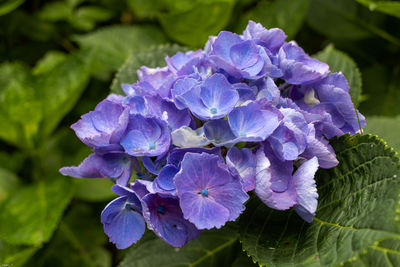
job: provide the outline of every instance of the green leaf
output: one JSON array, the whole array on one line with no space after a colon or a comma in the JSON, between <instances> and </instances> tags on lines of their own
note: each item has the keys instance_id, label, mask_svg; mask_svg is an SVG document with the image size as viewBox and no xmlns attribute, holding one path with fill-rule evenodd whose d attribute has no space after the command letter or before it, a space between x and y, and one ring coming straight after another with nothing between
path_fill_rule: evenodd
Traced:
<instances>
[{"instance_id":1,"label":"green leaf","mask_svg":"<svg viewBox=\"0 0 400 267\"><path fill-rule=\"evenodd\" d=\"M111 26L103 28L85 35L79 35L74 38L82 48L86 48L93 49L95 56L92 68L94 68L94 72L108 72L117 70L126 60L132 52L136 53L147 49L153 45L161 44L166 42L166 39L160 30L153 26Z\"/></svg>"},{"instance_id":2,"label":"green leaf","mask_svg":"<svg viewBox=\"0 0 400 267\"><path fill-rule=\"evenodd\" d=\"M0 239L0 261L2 264L2 266L9 266L16 267L23 266L26 262L39 248L38 246L18 246L9 244L4 241Z\"/></svg>"},{"instance_id":3,"label":"green leaf","mask_svg":"<svg viewBox=\"0 0 400 267\"><path fill-rule=\"evenodd\" d=\"M359 3L367 7L372 11L377 11L381 12L400 18L400 2L396 1L386 1L366 0L357 0Z\"/></svg>"},{"instance_id":4,"label":"green leaf","mask_svg":"<svg viewBox=\"0 0 400 267\"><path fill-rule=\"evenodd\" d=\"M20 245L37 245L49 240L59 221L64 210L71 199L73 191L72 183L66 177L55 176L53 180L41 181L35 184L21 188L13 194L13 197L8 198L0 204L0 238L11 244Z\"/></svg>"},{"instance_id":5,"label":"green leaf","mask_svg":"<svg viewBox=\"0 0 400 267\"><path fill-rule=\"evenodd\" d=\"M76 186L75 196L79 199L84 200L90 202L97 202L108 201L116 197L115 193L110 189L114 183L110 179L104 178L95 179L91 179L74 179Z\"/></svg>"},{"instance_id":6,"label":"green leaf","mask_svg":"<svg viewBox=\"0 0 400 267\"><path fill-rule=\"evenodd\" d=\"M70 55L67 59L62 62L50 71L38 77L36 84L38 92L38 96L42 104L43 119L41 127L44 135L48 135L53 131L60 121L73 107L79 98L88 83L90 76L90 69L93 56L92 52L84 51L79 51L78 53Z\"/></svg>"},{"instance_id":7,"label":"green leaf","mask_svg":"<svg viewBox=\"0 0 400 267\"><path fill-rule=\"evenodd\" d=\"M55 51L50 51L45 54L37 63L33 69L33 73L34 75L38 75L46 73L50 71L61 63L64 62L67 58L67 54L64 53L59 51L53 50Z\"/></svg>"},{"instance_id":8,"label":"green leaf","mask_svg":"<svg viewBox=\"0 0 400 267\"><path fill-rule=\"evenodd\" d=\"M73 16L69 19L69 23L75 28L87 31L92 30L95 26L97 22L105 21L109 19L113 16L112 12L106 9L100 7L92 6L83 6L74 12Z\"/></svg>"},{"instance_id":9,"label":"green leaf","mask_svg":"<svg viewBox=\"0 0 400 267\"><path fill-rule=\"evenodd\" d=\"M103 227L98 218L99 216L92 206L82 203L77 203L77 205L73 205L70 210L63 219L56 233L48 245L37 253L28 263L27 266L52 266L65 267L76 266L99 267L107 267L111 266L111 253L103 247L108 241L107 237L104 233Z\"/></svg>"},{"instance_id":10,"label":"green leaf","mask_svg":"<svg viewBox=\"0 0 400 267\"><path fill-rule=\"evenodd\" d=\"M119 94L124 94L120 86L124 83L128 83L130 84L136 82L138 78L136 72L141 66L147 66L152 68L164 66L166 65L165 60L165 56L171 56L180 51L184 51L186 48L176 45L162 45L153 47L146 51L138 53L132 53L131 55L125 62L118 71L115 76L112 83L111 88L111 92Z\"/></svg>"},{"instance_id":11,"label":"green leaf","mask_svg":"<svg viewBox=\"0 0 400 267\"><path fill-rule=\"evenodd\" d=\"M383 139L398 152L400 153L400 140L399 136L400 128L400 116L394 117L374 116L370 116L372 117L367 117L367 124L364 130L364 132L373 134L378 136Z\"/></svg>"},{"instance_id":12,"label":"green leaf","mask_svg":"<svg viewBox=\"0 0 400 267\"><path fill-rule=\"evenodd\" d=\"M34 80L28 67L20 63L6 63L0 64L0 137L6 141L20 147L33 147L33 139L39 129L39 123L42 117L41 109L41 105L37 98L37 93L34 88Z\"/></svg>"},{"instance_id":13,"label":"green leaf","mask_svg":"<svg viewBox=\"0 0 400 267\"><path fill-rule=\"evenodd\" d=\"M59 21L68 20L72 15L72 8L65 2L57 1L59 2L52 2L47 4L42 8L38 14L39 18L45 20L54 22Z\"/></svg>"},{"instance_id":14,"label":"green leaf","mask_svg":"<svg viewBox=\"0 0 400 267\"><path fill-rule=\"evenodd\" d=\"M0 1L0 16L3 15L4 15L14 10L20 6L21 4L25 2L25 0L4 0Z\"/></svg>"},{"instance_id":15,"label":"green leaf","mask_svg":"<svg viewBox=\"0 0 400 267\"><path fill-rule=\"evenodd\" d=\"M355 259L362 254L368 259L374 259L374 253L363 254L367 250L376 250L375 246L382 240L391 239L400 240L399 227L399 195L400 183L399 160L392 149L388 148L382 140L370 135L345 135L338 139L331 140L331 144L335 150L340 164L333 169L327 170L320 169L316 175L316 179L319 197L319 203L314 221L310 224L302 220L293 210L281 211L270 209L257 198L253 198L247 205L246 211L242 214L239 223L242 246L259 264L273 266L337 266Z\"/></svg>"},{"instance_id":16,"label":"green leaf","mask_svg":"<svg viewBox=\"0 0 400 267\"><path fill-rule=\"evenodd\" d=\"M322 51L313 56L314 57L328 64L330 67L331 72L342 72L346 78L350 87L350 91L349 92L356 107L358 106L360 99L361 92L362 88L362 83L361 74L355 62L349 56L342 52L336 49L331 45L329 45Z\"/></svg>"},{"instance_id":17,"label":"green leaf","mask_svg":"<svg viewBox=\"0 0 400 267\"><path fill-rule=\"evenodd\" d=\"M312 28L316 31L331 38L342 39L350 39L354 40L371 37L371 33L361 25L360 26L362 19L357 16L358 12L357 5L354 1L342 0L311 0L307 17L307 21Z\"/></svg>"},{"instance_id":18,"label":"green leaf","mask_svg":"<svg viewBox=\"0 0 400 267\"><path fill-rule=\"evenodd\" d=\"M151 1L145 0L127 0L127 3L129 7L134 13L137 16L142 19L147 18L151 18L156 16L160 9L162 4L162 0L155 0Z\"/></svg>"},{"instance_id":19,"label":"green leaf","mask_svg":"<svg viewBox=\"0 0 400 267\"><path fill-rule=\"evenodd\" d=\"M381 64L376 63L363 70L363 91L366 96L366 100L360 103L360 111L365 115L395 116L400 114L400 105L398 105L400 98L400 79L398 79L400 72L400 65L396 65L391 68Z\"/></svg>"},{"instance_id":20,"label":"green leaf","mask_svg":"<svg viewBox=\"0 0 400 267\"><path fill-rule=\"evenodd\" d=\"M7 170L0 167L0 202L1 202L6 199L11 192L17 188L19 184L19 180L17 176L13 173Z\"/></svg>"},{"instance_id":21,"label":"green leaf","mask_svg":"<svg viewBox=\"0 0 400 267\"><path fill-rule=\"evenodd\" d=\"M396 239L386 239L376 243L376 244L370 247L358 256L347 263L343 266L378 266L383 267L388 266L386 267L399 266L400 264L400 240Z\"/></svg>"},{"instance_id":22,"label":"green leaf","mask_svg":"<svg viewBox=\"0 0 400 267\"><path fill-rule=\"evenodd\" d=\"M307 10L310 0L296 0L298 1L286 0L267 1L259 1L257 5L244 14L237 26L235 31L239 32L243 31L247 24L249 20L261 23L264 27L268 28L272 28L277 27L283 29L290 39L293 39L302 26Z\"/></svg>"},{"instance_id":23,"label":"green leaf","mask_svg":"<svg viewBox=\"0 0 400 267\"><path fill-rule=\"evenodd\" d=\"M197 240L191 241L181 248L174 248L158 238L144 240L140 242L135 246L128 250L127 254L118 267L128 267L151 266L164 267L173 265L176 266L202 266L213 267L230 266L234 260L236 255L236 247L238 244L238 235L230 230L223 229L218 230L204 231Z\"/></svg>"},{"instance_id":24,"label":"green leaf","mask_svg":"<svg viewBox=\"0 0 400 267\"><path fill-rule=\"evenodd\" d=\"M206 1L192 1L189 9L181 11L174 8L170 8L170 12L163 13L159 13L157 17L165 31L170 37L176 41L195 48L203 47L209 36L218 34L228 23L234 6L234 0L210 0Z\"/></svg>"}]
</instances>

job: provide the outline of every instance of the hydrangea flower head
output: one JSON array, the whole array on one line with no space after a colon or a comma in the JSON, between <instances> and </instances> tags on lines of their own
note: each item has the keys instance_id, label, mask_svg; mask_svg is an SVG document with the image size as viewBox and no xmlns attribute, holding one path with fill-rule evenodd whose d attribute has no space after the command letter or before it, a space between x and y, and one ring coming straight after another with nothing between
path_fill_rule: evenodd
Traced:
<instances>
[{"instance_id":1,"label":"hydrangea flower head","mask_svg":"<svg viewBox=\"0 0 400 267\"><path fill-rule=\"evenodd\" d=\"M154 68L143 66L137 72L139 81L121 85L125 95L111 95L97 105L95 109L82 117L72 128L83 143L93 148L93 152L78 166L60 168L62 174L80 178L109 178L116 183L111 189L118 196L103 209L101 219L106 233L119 250L126 248L141 239L146 227L171 246L180 247L198 237L202 230L221 227L230 221L235 221L245 209L246 202L253 193L266 205L273 209L284 210L292 208L307 222L311 222L317 210L318 198L315 176L319 168L332 168L339 163L328 139L348 133L355 134L365 125L365 118L355 109L349 94L349 86L343 73L329 73L329 66L311 57L293 41L286 42L286 35L280 28L265 29L261 24L251 21L241 35L225 31L210 37L203 49L180 52L165 58L165 65Z\"/></svg>"}]
</instances>

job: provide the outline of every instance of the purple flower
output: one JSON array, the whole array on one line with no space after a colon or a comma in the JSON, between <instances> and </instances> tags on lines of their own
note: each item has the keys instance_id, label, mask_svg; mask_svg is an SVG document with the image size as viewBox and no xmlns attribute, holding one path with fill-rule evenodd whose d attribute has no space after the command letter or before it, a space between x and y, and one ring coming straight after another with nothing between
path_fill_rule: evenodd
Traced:
<instances>
[{"instance_id":1,"label":"purple flower","mask_svg":"<svg viewBox=\"0 0 400 267\"><path fill-rule=\"evenodd\" d=\"M282 123L274 132L268 139L268 141L276 154L281 160L295 160L300 154L304 152L307 144L307 136L309 132L309 128L307 123L302 113L290 108L280 108L280 111L284 116Z\"/></svg>"},{"instance_id":2,"label":"purple flower","mask_svg":"<svg viewBox=\"0 0 400 267\"><path fill-rule=\"evenodd\" d=\"M235 106L239 99L238 93L222 74L214 74L208 78L200 85L195 86L183 94L182 98L187 107L191 110L193 114L200 119L204 120L221 118L227 115Z\"/></svg>"},{"instance_id":3,"label":"purple flower","mask_svg":"<svg viewBox=\"0 0 400 267\"><path fill-rule=\"evenodd\" d=\"M80 140L87 145L96 148L106 148L113 144L118 144L122 137L128 124L129 116L129 109L122 106L122 104L116 103L109 100L105 99L96 106L95 110L83 115L80 120L71 126Z\"/></svg>"},{"instance_id":4,"label":"purple flower","mask_svg":"<svg viewBox=\"0 0 400 267\"><path fill-rule=\"evenodd\" d=\"M129 124L127 128L127 133L123 139L121 140L121 144L127 153L133 156L156 156L161 155L167 152L169 148L171 142L171 138L169 130L167 124L163 121L155 117L147 118L140 115L131 115L129 120Z\"/></svg>"},{"instance_id":5,"label":"purple flower","mask_svg":"<svg viewBox=\"0 0 400 267\"><path fill-rule=\"evenodd\" d=\"M234 135L238 138L240 142L254 142L261 141L265 140L268 136L272 134L279 124L279 117L274 107L270 106L268 110L264 107L263 107L256 102L251 102L246 105L240 106L235 108L228 116L228 121L231 129Z\"/></svg>"},{"instance_id":6,"label":"purple flower","mask_svg":"<svg viewBox=\"0 0 400 267\"><path fill-rule=\"evenodd\" d=\"M325 63L324 63L312 58L306 54L302 48L297 45L294 41L284 44L280 49L278 55L279 63L279 67L283 73L283 79L287 82L293 84L305 84L314 82L322 78L328 74L329 70L329 66Z\"/></svg>"},{"instance_id":7,"label":"purple flower","mask_svg":"<svg viewBox=\"0 0 400 267\"><path fill-rule=\"evenodd\" d=\"M353 103L349 94L349 86L346 79L342 73L333 73L322 80L316 83L306 86L301 87L298 94L303 95L303 97L296 101L302 105L302 108L312 113L319 114L327 113L330 115L333 126L341 130L340 136L341 135L348 132L353 134L359 131L359 126L356 111ZM359 117L362 129L365 125L365 118L357 110Z\"/></svg>"},{"instance_id":8,"label":"purple flower","mask_svg":"<svg viewBox=\"0 0 400 267\"><path fill-rule=\"evenodd\" d=\"M262 46L266 48L273 53L276 54L280 48L284 43L287 37L285 33L280 29L276 28L272 28L268 30L261 25L260 23L256 23L250 20L246 28L243 33L243 38L246 40L254 40L257 44Z\"/></svg>"},{"instance_id":9,"label":"purple flower","mask_svg":"<svg viewBox=\"0 0 400 267\"><path fill-rule=\"evenodd\" d=\"M146 83L150 85L150 87L146 86L152 89L150 90L163 98L167 98L170 99L171 95L170 91L172 86L176 79L175 75L169 71L167 67L161 68L150 68L143 66L137 71L138 77L140 82Z\"/></svg>"},{"instance_id":10,"label":"purple flower","mask_svg":"<svg viewBox=\"0 0 400 267\"><path fill-rule=\"evenodd\" d=\"M185 53L179 52L173 56L171 57L166 56L166 62L168 66L168 69L173 73L178 76L187 75L193 74L196 70L196 69L201 62L204 55L203 51L200 49L196 51L189 51Z\"/></svg>"},{"instance_id":11,"label":"purple flower","mask_svg":"<svg viewBox=\"0 0 400 267\"><path fill-rule=\"evenodd\" d=\"M122 153L109 153L102 155L96 154L92 154L87 157L79 166L65 167L61 168L60 171L63 175L75 177L80 178L92 178L111 177L116 179L116 183L120 185L126 186L130 179L132 172L132 161L134 158L126 154Z\"/></svg>"},{"instance_id":12,"label":"purple flower","mask_svg":"<svg viewBox=\"0 0 400 267\"><path fill-rule=\"evenodd\" d=\"M307 145L305 151L301 155L301 157L308 159L315 157L317 157L319 166L326 169L332 168L338 165L338 160L336 159L336 155L334 149L330 146L329 141L322 136L318 137L315 133L315 129L312 125L310 132L307 136Z\"/></svg>"},{"instance_id":13,"label":"purple flower","mask_svg":"<svg viewBox=\"0 0 400 267\"><path fill-rule=\"evenodd\" d=\"M246 192L254 190L255 186L256 166L256 158L251 150L246 148L241 149L235 148L237 147L232 147L228 152L226 156L226 161L228 166L231 170L233 169L237 171L240 176L242 180L243 186L243 190Z\"/></svg>"},{"instance_id":14,"label":"purple flower","mask_svg":"<svg viewBox=\"0 0 400 267\"><path fill-rule=\"evenodd\" d=\"M269 51L263 47L258 45L253 40L244 40L238 35L226 31L222 31L212 44L212 49L210 53L210 59L220 68L230 75L238 79L259 79L267 74L274 77L279 77L281 73L272 63L268 55Z\"/></svg>"},{"instance_id":15,"label":"purple flower","mask_svg":"<svg viewBox=\"0 0 400 267\"><path fill-rule=\"evenodd\" d=\"M178 167L180 167L183 159L186 153L206 153L216 155L221 159L222 159L221 152L220 148L215 147L210 149L204 148L173 148L169 154L167 158L167 164L172 164Z\"/></svg>"},{"instance_id":16,"label":"purple flower","mask_svg":"<svg viewBox=\"0 0 400 267\"><path fill-rule=\"evenodd\" d=\"M111 242L115 244L118 249L123 249L127 248L140 239L144 233L145 229L145 221L141 213L142 211L141 202L135 193L129 189L115 184L112 189L115 193L119 195L120 197L112 201L106 206L101 215L101 222L103 223L105 232L109 237Z\"/></svg>"},{"instance_id":17,"label":"purple flower","mask_svg":"<svg viewBox=\"0 0 400 267\"><path fill-rule=\"evenodd\" d=\"M153 187L156 192L164 193L168 193L175 194L176 189L174 183L174 179L175 175L179 172L179 168L176 166L172 164L168 164L162 169L157 177L153 182Z\"/></svg>"},{"instance_id":18,"label":"purple flower","mask_svg":"<svg viewBox=\"0 0 400 267\"><path fill-rule=\"evenodd\" d=\"M311 222L317 207L317 200L318 196L315 183L314 176L318 168L318 161L316 157L304 162L296 171L292 177L293 165L293 161L282 161L276 157L272 151L267 145L258 149L256 156L257 157L256 172L256 181L255 192L260 199L267 205L272 208L280 210L285 210L294 206L296 211L306 221Z\"/></svg>"},{"instance_id":19,"label":"purple flower","mask_svg":"<svg viewBox=\"0 0 400 267\"><path fill-rule=\"evenodd\" d=\"M256 84L259 88L259 90L256 97L258 99L266 99L271 103L275 105L279 103L280 96L280 92L274 81L271 78L267 77L266 79L262 79L258 80Z\"/></svg>"},{"instance_id":20,"label":"purple flower","mask_svg":"<svg viewBox=\"0 0 400 267\"><path fill-rule=\"evenodd\" d=\"M155 234L174 247L180 247L184 245L189 241L195 239L199 236L200 232L192 223L184 219L181 209L179 205L179 200L175 197L169 195L157 194L148 194L143 199L143 213L149 228L154 231Z\"/></svg>"},{"instance_id":21,"label":"purple flower","mask_svg":"<svg viewBox=\"0 0 400 267\"><path fill-rule=\"evenodd\" d=\"M243 191L239 177L232 175L225 164L222 162L218 156L204 153L200 154L192 153L187 153L182 162L180 171L174 178L178 196L180 200L180 204L185 218L196 225L197 229L210 229L214 227L220 228L228 221L232 221L236 219L245 208L243 204L248 199L248 195Z\"/></svg>"}]
</instances>

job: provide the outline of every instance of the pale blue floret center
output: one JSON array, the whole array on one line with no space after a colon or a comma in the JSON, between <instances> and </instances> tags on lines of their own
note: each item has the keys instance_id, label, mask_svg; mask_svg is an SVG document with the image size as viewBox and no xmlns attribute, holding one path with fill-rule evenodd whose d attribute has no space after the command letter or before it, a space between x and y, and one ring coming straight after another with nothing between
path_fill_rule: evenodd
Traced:
<instances>
[{"instance_id":1,"label":"pale blue floret center","mask_svg":"<svg viewBox=\"0 0 400 267\"><path fill-rule=\"evenodd\" d=\"M150 143L149 146L149 150L154 150L156 146L155 143Z\"/></svg>"},{"instance_id":2,"label":"pale blue floret center","mask_svg":"<svg viewBox=\"0 0 400 267\"><path fill-rule=\"evenodd\" d=\"M157 207L157 211L162 214L166 213L165 212L165 207L161 205L158 205Z\"/></svg>"},{"instance_id":3,"label":"pale blue floret center","mask_svg":"<svg viewBox=\"0 0 400 267\"><path fill-rule=\"evenodd\" d=\"M217 113L217 109L215 108L211 108L210 110L211 114L216 114Z\"/></svg>"},{"instance_id":4,"label":"pale blue floret center","mask_svg":"<svg viewBox=\"0 0 400 267\"><path fill-rule=\"evenodd\" d=\"M209 193L207 189L203 189L202 191L201 189L201 194L206 197L207 197Z\"/></svg>"},{"instance_id":5,"label":"pale blue floret center","mask_svg":"<svg viewBox=\"0 0 400 267\"><path fill-rule=\"evenodd\" d=\"M125 205L125 209L128 210L129 210L133 209L131 204L130 203L126 203Z\"/></svg>"}]
</instances>

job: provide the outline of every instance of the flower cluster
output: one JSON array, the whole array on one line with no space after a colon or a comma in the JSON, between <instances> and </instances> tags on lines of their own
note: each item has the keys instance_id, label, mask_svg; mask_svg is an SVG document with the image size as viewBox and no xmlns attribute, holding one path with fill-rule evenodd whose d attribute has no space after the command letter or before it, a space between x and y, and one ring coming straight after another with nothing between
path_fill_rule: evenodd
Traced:
<instances>
[{"instance_id":1,"label":"flower cluster","mask_svg":"<svg viewBox=\"0 0 400 267\"><path fill-rule=\"evenodd\" d=\"M365 124L365 118L355 110L350 96L348 83L342 73L330 73L328 65L310 57L294 41L286 42L286 34L280 29L266 29L261 25L250 21L242 35L224 31L217 36L210 37L203 50L182 52L166 58L166 67L154 68L142 67L138 72L139 81L133 84L125 84L121 87L127 96L111 95L97 105L95 109L82 117L72 128L83 143L93 148L93 153L78 166L65 167L60 170L62 174L82 178L109 177L116 183L111 189L119 196L106 206L101 216L105 232L119 249L126 248L140 239L147 227L172 246L179 247L196 238L203 229L219 228L229 221L235 221L244 210L249 191L253 191L265 204L274 209L283 210L293 207L303 219L310 222L315 214L318 196L314 176L318 168L332 168L338 164L334 151L327 139L347 133L356 134ZM137 178L131 182L131 175Z\"/></svg>"}]
</instances>

